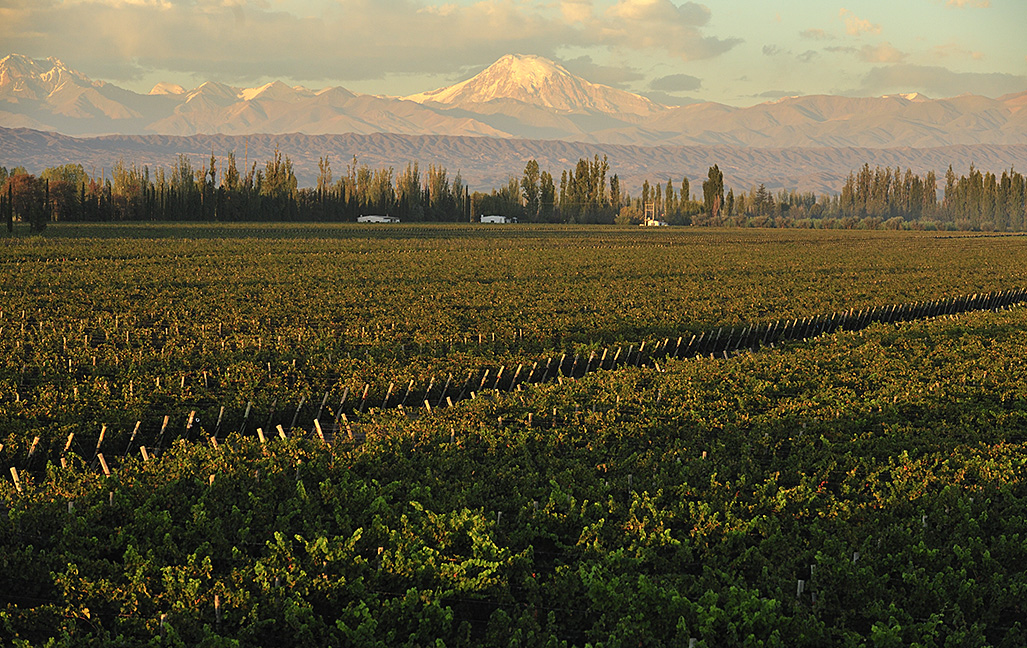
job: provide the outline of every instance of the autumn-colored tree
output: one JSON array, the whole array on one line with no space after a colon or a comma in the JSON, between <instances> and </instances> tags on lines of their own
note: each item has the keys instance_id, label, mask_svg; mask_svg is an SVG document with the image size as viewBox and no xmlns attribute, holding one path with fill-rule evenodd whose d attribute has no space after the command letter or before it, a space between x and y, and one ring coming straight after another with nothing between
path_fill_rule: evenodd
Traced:
<instances>
[{"instance_id":1,"label":"autumn-colored tree","mask_svg":"<svg viewBox=\"0 0 1027 648\"><path fill-rule=\"evenodd\" d=\"M39 232L45 229L49 216L49 210L47 206L47 190L46 181L40 179L33 175L25 173L10 176L7 180L5 190L9 198L9 207L12 221L16 219L30 224L32 231Z\"/></svg>"}]
</instances>

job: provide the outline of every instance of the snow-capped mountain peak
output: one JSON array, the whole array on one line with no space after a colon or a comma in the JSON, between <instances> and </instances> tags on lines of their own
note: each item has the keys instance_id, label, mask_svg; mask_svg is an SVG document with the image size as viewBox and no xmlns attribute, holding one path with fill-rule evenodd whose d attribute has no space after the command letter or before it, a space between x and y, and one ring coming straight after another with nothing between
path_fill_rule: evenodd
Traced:
<instances>
[{"instance_id":1,"label":"snow-capped mountain peak","mask_svg":"<svg viewBox=\"0 0 1027 648\"><path fill-rule=\"evenodd\" d=\"M0 94L4 95L41 100L69 84L83 88L99 86L83 75L65 66L59 59L51 57L39 60L16 54L11 54L0 60Z\"/></svg>"},{"instance_id":2,"label":"snow-capped mountain peak","mask_svg":"<svg viewBox=\"0 0 1027 648\"><path fill-rule=\"evenodd\" d=\"M454 85L405 97L405 99L416 102L455 105L481 104L501 100L512 100L565 113L649 114L660 110L659 106L644 97L603 85L592 83L574 75L560 64L540 56L512 54L503 57L474 77Z\"/></svg>"},{"instance_id":3,"label":"snow-capped mountain peak","mask_svg":"<svg viewBox=\"0 0 1027 648\"><path fill-rule=\"evenodd\" d=\"M173 95L177 96L186 94L186 90L180 85L164 82L160 82L154 86L148 94L151 95Z\"/></svg>"}]
</instances>

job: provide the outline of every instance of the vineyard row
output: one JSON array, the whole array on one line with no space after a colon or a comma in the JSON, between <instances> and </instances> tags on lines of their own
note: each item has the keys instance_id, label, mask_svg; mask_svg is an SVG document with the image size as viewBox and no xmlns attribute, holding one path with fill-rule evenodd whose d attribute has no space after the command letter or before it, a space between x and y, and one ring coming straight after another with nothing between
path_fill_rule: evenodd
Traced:
<instances>
[{"instance_id":1,"label":"vineyard row","mask_svg":"<svg viewBox=\"0 0 1027 648\"><path fill-rule=\"evenodd\" d=\"M231 431L264 437L275 429L282 438L302 422L314 421L309 431L329 443L340 437L360 441L359 418L376 410L395 409L421 414L471 398L484 391L515 391L525 384L547 383L565 378L577 379L596 371L628 366L658 366L662 360L701 357L726 357L737 352L788 341L802 340L841 330L857 331L876 323L895 323L981 310L997 310L1027 301L1027 288L953 298L848 311L820 316L739 327L720 327L686 338L666 339L652 343L643 341L639 346L608 348L587 355L568 353L538 360L531 365L488 367L469 372L464 380L450 375L444 380L431 379L419 389L413 379L404 387L390 382L387 388L366 383L358 395L345 388L336 406L326 391L315 411L315 401L301 400L295 410L279 406L276 398L263 418L249 401L241 418L215 403L183 403L178 414L187 416L184 425L171 426L172 414L163 415L145 425L139 420L132 431L107 436L107 426L102 427L93 447L93 439L76 440L74 431L66 438L43 441L37 435L28 448L7 449L12 478L18 471L40 471L48 459L64 460L67 452L87 446L86 456L92 454L94 464L109 470L102 451L116 443L124 447L123 458L134 448L144 447L143 456L159 453L165 443L177 437L189 440L216 439ZM201 416L204 422L215 419L212 430L200 426Z\"/></svg>"}]
</instances>

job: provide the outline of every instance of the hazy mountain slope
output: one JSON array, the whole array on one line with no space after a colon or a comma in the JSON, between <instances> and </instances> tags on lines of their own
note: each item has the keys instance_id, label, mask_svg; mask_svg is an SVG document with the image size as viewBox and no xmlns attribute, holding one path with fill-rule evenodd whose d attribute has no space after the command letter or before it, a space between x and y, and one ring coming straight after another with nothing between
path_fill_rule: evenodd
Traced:
<instances>
[{"instance_id":1,"label":"hazy mountain slope","mask_svg":"<svg viewBox=\"0 0 1027 648\"><path fill-rule=\"evenodd\" d=\"M717 143L736 146L777 147L785 146L928 147L979 144L1027 144L1027 130L1017 104L1020 95L997 99L969 95L949 99L931 100L894 95L875 98L855 98L831 96L814 96L789 98L745 108L699 104L672 109L645 123L645 127L662 134L665 142L674 144Z\"/></svg>"},{"instance_id":2,"label":"hazy mountain slope","mask_svg":"<svg viewBox=\"0 0 1027 648\"><path fill-rule=\"evenodd\" d=\"M314 185L319 157L328 155L337 178L354 157L374 168L393 166L397 171L413 161L424 167L431 163L445 166L453 177L458 171L473 189L489 190L522 173L527 160L534 158L558 179L562 170L572 168L580 157L608 155L611 173L616 173L634 195L644 180L665 183L670 178L677 187L686 174L697 192L710 165L719 164L728 186L745 190L761 182L775 190L781 188L837 193L849 172L864 165L909 168L920 174L934 169L940 179L949 165L962 174L973 164L982 170L1000 173L1010 167L1027 168L1027 145L1005 146L992 145L958 146L920 149L836 148L747 149L730 147L630 146L561 141L501 139L489 137L413 136L393 134L289 135L108 136L96 138L77 138L31 130L0 128L0 165L10 167L20 164L34 171L70 162L82 163L87 170L97 175L120 160L128 164L172 167L180 152L190 157L197 168L206 162L212 150L219 159L234 151L241 166L256 161L260 165L271 158L276 147L291 158L302 186Z\"/></svg>"}]
</instances>

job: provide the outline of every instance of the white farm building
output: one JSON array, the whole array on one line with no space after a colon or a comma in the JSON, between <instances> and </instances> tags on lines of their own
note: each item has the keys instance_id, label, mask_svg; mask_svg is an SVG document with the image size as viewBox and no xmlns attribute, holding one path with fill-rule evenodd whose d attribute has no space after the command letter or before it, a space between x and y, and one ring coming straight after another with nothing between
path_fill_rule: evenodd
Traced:
<instances>
[{"instance_id":1,"label":"white farm building","mask_svg":"<svg viewBox=\"0 0 1027 648\"><path fill-rule=\"evenodd\" d=\"M501 224L516 223L517 219L514 217L509 217L501 215L480 215L480 222L484 224Z\"/></svg>"},{"instance_id":2,"label":"white farm building","mask_svg":"<svg viewBox=\"0 0 1027 648\"><path fill-rule=\"evenodd\" d=\"M396 216L384 215L362 215L357 218L357 223L400 223L400 218Z\"/></svg>"}]
</instances>

